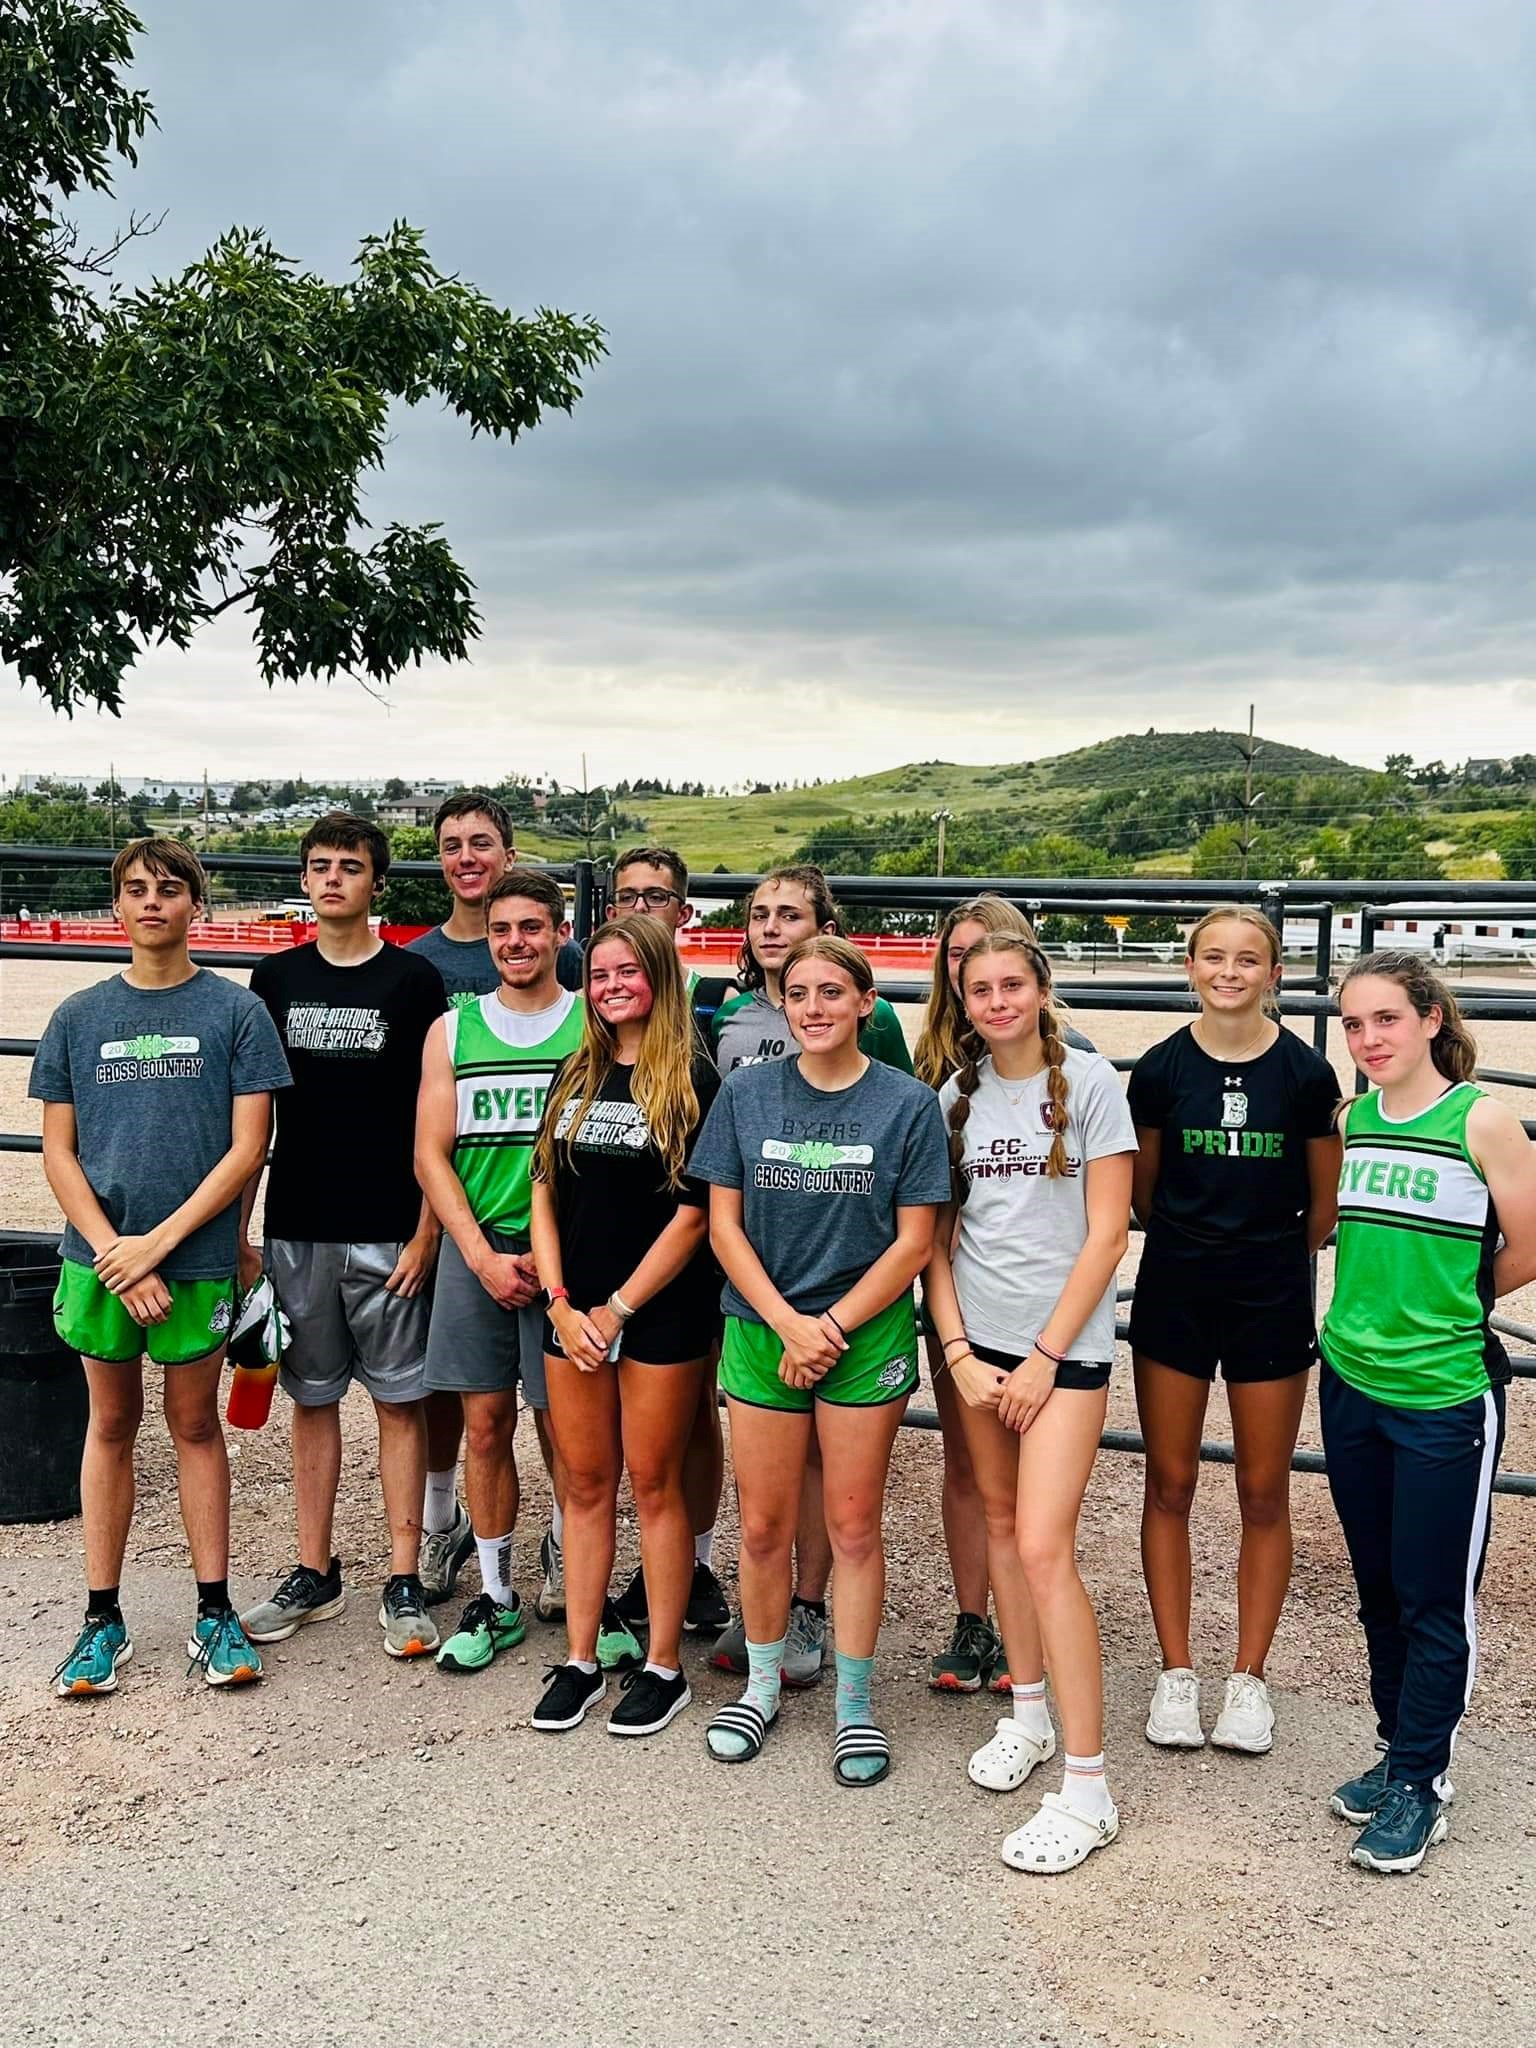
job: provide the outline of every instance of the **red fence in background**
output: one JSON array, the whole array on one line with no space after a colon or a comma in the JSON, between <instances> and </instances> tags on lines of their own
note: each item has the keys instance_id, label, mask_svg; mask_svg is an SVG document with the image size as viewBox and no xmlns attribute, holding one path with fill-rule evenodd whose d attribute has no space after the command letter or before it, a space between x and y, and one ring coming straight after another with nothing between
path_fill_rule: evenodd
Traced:
<instances>
[{"instance_id":1,"label":"red fence in background","mask_svg":"<svg viewBox=\"0 0 1536 2048\"><path fill-rule=\"evenodd\" d=\"M312 921L217 918L197 922L189 929L188 942L195 951L283 950L313 938L316 928ZM123 932L115 917L51 917L44 915L24 920L14 917L0 919L0 940L85 944L122 945ZM740 930L710 927L684 931L679 946L686 964L701 970L727 974L733 970L744 938ZM935 941L930 937L871 935L855 938L877 969L894 973L905 969L925 974L930 970ZM386 924L380 927L382 937L404 945L429 927Z\"/></svg>"}]
</instances>

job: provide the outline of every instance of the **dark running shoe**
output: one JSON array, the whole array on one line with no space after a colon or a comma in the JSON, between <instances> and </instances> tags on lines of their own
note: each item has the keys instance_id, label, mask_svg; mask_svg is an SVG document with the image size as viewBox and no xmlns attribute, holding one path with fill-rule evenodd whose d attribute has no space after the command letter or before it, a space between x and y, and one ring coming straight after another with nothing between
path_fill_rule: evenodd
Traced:
<instances>
[{"instance_id":1,"label":"dark running shoe","mask_svg":"<svg viewBox=\"0 0 1536 2048\"><path fill-rule=\"evenodd\" d=\"M661 1731L691 1702L691 1694L685 1675L680 1671L669 1679L647 1669L626 1673L621 1681L623 1696L606 1723L608 1732L615 1736L647 1736Z\"/></svg>"},{"instance_id":2,"label":"dark running shoe","mask_svg":"<svg viewBox=\"0 0 1536 2048\"><path fill-rule=\"evenodd\" d=\"M708 1565L696 1560L683 1625L686 1632L718 1634L730 1621L730 1609L719 1580Z\"/></svg>"},{"instance_id":3,"label":"dark running shoe","mask_svg":"<svg viewBox=\"0 0 1536 2048\"><path fill-rule=\"evenodd\" d=\"M1001 1660L1002 1650L999 1638L985 1617L963 1611L958 1617L946 1648L931 1659L929 1684L932 1689L970 1693L980 1690Z\"/></svg>"},{"instance_id":4,"label":"dark running shoe","mask_svg":"<svg viewBox=\"0 0 1536 2048\"><path fill-rule=\"evenodd\" d=\"M590 1708L603 1697L606 1690L606 1677L600 1666L595 1672L586 1672L576 1665L568 1663L546 1669L546 1689L531 1717L531 1727L544 1732L566 1732L578 1726Z\"/></svg>"},{"instance_id":5,"label":"dark running shoe","mask_svg":"<svg viewBox=\"0 0 1536 2048\"><path fill-rule=\"evenodd\" d=\"M1329 1808L1334 1815L1355 1826L1363 1826L1373 1818L1380 1804L1389 1779L1389 1754L1383 1749L1375 1763L1359 1776L1339 1786L1330 1797Z\"/></svg>"},{"instance_id":6,"label":"dark running shoe","mask_svg":"<svg viewBox=\"0 0 1536 2048\"><path fill-rule=\"evenodd\" d=\"M612 1605L621 1620L633 1630L649 1629L648 1603L643 1568L637 1567L628 1583Z\"/></svg>"},{"instance_id":7,"label":"dark running shoe","mask_svg":"<svg viewBox=\"0 0 1536 2048\"><path fill-rule=\"evenodd\" d=\"M1420 1867L1429 1848L1443 1840L1449 1828L1439 1799L1432 1789L1389 1781L1373 1817L1363 1829L1350 1852L1351 1863L1382 1873L1409 1873Z\"/></svg>"}]
</instances>

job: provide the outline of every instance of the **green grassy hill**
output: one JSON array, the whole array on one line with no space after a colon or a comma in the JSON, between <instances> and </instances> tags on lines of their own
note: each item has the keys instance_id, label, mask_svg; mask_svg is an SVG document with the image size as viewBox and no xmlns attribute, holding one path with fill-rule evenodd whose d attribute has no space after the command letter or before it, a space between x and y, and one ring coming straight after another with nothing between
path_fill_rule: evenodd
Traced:
<instances>
[{"instance_id":1,"label":"green grassy hill","mask_svg":"<svg viewBox=\"0 0 1536 2048\"><path fill-rule=\"evenodd\" d=\"M678 846L695 869L753 870L787 858L818 824L945 807L957 813L1017 806L1027 811L1032 824L1048 828L1053 816L1073 809L1097 789L1234 771L1245 735L1215 731L1126 735L1032 763L975 766L934 761L916 763L811 788L739 797L699 798L663 797L630 801L646 817L646 837ZM1271 774L1323 772L1365 775L1366 771L1335 757L1264 740L1260 765Z\"/></svg>"}]
</instances>

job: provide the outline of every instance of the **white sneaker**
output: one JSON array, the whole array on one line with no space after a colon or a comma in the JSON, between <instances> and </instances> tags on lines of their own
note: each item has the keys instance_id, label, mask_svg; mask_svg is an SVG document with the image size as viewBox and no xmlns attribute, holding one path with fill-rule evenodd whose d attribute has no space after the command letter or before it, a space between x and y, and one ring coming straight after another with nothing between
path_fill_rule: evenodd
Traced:
<instances>
[{"instance_id":1,"label":"white sneaker","mask_svg":"<svg viewBox=\"0 0 1536 2048\"><path fill-rule=\"evenodd\" d=\"M1265 1754L1273 1747L1275 1716L1264 1681L1246 1672L1238 1672L1229 1677L1226 1684L1224 1705L1210 1737L1212 1745L1252 1754Z\"/></svg>"},{"instance_id":2,"label":"white sneaker","mask_svg":"<svg viewBox=\"0 0 1536 2048\"><path fill-rule=\"evenodd\" d=\"M1155 1687L1145 1731L1147 1739L1158 1746L1193 1749L1203 1747L1205 1739L1199 1715L1199 1679L1193 1670L1176 1668L1161 1671Z\"/></svg>"}]
</instances>

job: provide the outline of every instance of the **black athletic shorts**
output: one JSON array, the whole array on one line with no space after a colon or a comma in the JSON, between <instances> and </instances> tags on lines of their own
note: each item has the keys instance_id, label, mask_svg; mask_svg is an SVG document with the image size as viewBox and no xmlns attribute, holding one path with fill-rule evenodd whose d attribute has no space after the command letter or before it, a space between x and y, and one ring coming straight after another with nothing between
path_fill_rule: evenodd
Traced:
<instances>
[{"instance_id":1,"label":"black athletic shorts","mask_svg":"<svg viewBox=\"0 0 1536 2048\"><path fill-rule=\"evenodd\" d=\"M1309 1261L1304 1242L1216 1248L1170 1237L1154 1224L1147 1236L1131 1306L1129 1337L1133 1353L1192 1376L1214 1381L1218 1363L1228 1384L1277 1380L1311 1368L1318 1355Z\"/></svg>"},{"instance_id":2,"label":"black athletic shorts","mask_svg":"<svg viewBox=\"0 0 1536 2048\"><path fill-rule=\"evenodd\" d=\"M1098 1391L1108 1386L1111 1372L1111 1363L1068 1360L1056 1368L1055 1387L1059 1390ZM1025 1361L1028 1354L1015 1354L973 1343L969 1347L976 1358L1001 1370L1012 1371Z\"/></svg>"},{"instance_id":3,"label":"black athletic shorts","mask_svg":"<svg viewBox=\"0 0 1536 2048\"><path fill-rule=\"evenodd\" d=\"M709 1300L690 1306L664 1304L659 1313L654 1313L650 1302L641 1307L624 1327L622 1355L637 1363L673 1365L708 1357L719 1343L721 1322L717 1307ZM558 1358L565 1354L547 1314L544 1323L544 1351Z\"/></svg>"}]
</instances>

